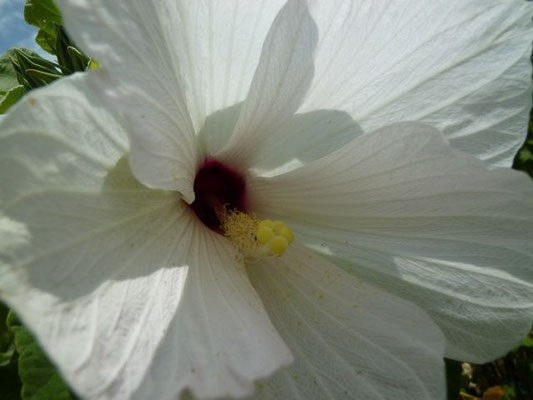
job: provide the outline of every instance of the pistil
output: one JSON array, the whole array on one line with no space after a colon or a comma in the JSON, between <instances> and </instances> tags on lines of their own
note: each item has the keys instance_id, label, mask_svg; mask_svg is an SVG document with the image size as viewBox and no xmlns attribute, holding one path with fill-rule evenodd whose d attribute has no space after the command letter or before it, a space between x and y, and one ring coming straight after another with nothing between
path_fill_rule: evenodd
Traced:
<instances>
[{"instance_id":1,"label":"pistil","mask_svg":"<svg viewBox=\"0 0 533 400\"><path fill-rule=\"evenodd\" d=\"M248 214L238 211L225 211L220 216L222 223L221 227L224 234L237 249L239 253L240 258L251 261L263 258L281 256L294 240L294 233L281 221L261 220L253 213Z\"/></svg>"},{"instance_id":2,"label":"pistil","mask_svg":"<svg viewBox=\"0 0 533 400\"><path fill-rule=\"evenodd\" d=\"M243 174L224 164L215 160L206 159L198 172L194 184L195 200L190 206L202 222L210 229L227 237L238 251L239 258L250 261L267 257L273 257L282 255L294 239L294 233L281 221L261 220L253 213L247 211L246 196L246 182Z\"/></svg>"}]
</instances>

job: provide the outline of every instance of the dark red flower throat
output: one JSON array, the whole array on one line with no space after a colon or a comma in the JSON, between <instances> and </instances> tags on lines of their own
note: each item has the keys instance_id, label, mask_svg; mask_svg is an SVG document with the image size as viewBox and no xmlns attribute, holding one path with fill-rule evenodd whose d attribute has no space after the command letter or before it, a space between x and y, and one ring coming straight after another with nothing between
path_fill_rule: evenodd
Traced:
<instances>
[{"instance_id":1,"label":"dark red flower throat","mask_svg":"<svg viewBox=\"0 0 533 400\"><path fill-rule=\"evenodd\" d=\"M206 226L215 231L221 232L220 226L221 222L218 217L216 209L224 206L228 210L237 210L246 212L246 184L244 176L229 166L216 160L206 159L201 166L197 173L194 183L195 200L191 205L191 207L199 218Z\"/></svg>"}]
</instances>

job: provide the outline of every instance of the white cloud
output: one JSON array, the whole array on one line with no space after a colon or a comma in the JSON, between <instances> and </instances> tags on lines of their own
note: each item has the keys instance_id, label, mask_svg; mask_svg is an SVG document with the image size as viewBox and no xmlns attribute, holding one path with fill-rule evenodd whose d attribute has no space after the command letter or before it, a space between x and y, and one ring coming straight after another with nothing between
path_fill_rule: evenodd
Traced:
<instances>
[{"instance_id":1,"label":"white cloud","mask_svg":"<svg viewBox=\"0 0 533 400\"><path fill-rule=\"evenodd\" d=\"M9 48L20 46L29 48L41 52L34 40L37 30L25 22L23 15L23 10L24 0L0 0L0 53L2 53Z\"/></svg>"}]
</instances>

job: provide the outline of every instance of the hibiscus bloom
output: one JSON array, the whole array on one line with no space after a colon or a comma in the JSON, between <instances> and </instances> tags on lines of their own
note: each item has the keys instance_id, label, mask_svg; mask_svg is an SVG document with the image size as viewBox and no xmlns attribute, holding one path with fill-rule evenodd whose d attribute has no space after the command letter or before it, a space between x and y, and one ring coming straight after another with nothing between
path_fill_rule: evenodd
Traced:
<instances>
[{"instance_id":1,"label":"hibiscus bloom","mask_svg":"<svg viewBox=\"0 0 533 400\"><path fill-rule=\"evenodd\" d=\"M446 397L442 355L481 362L500 355L517 343L529 329L533 311L531 182L521 173L494 168L508 165L522 139L531 97L529 63L532 7L522 1L300 1L154 1L60 0L66 26L78 45L104 65L100 71L70 77L29 94L0 124L0 273L0 293L33 331L74 390L84 398L175 399L187 389L198 398L257 396L275 398L441 399Z\"/></svg>"}]
</instances>

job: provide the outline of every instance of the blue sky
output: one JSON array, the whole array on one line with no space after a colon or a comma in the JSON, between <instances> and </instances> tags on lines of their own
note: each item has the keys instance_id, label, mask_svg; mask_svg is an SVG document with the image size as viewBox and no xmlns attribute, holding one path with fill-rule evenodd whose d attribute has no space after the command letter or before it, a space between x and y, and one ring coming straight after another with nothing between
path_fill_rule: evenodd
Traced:
<instances>
[{"instance_id":1,"label":"blue sky","mask_svg":"<svg viewBox=\"0 0 533 400\"><path fill-rule=\"evenodd\" d=\"M36 43L34 42L34 38L38 30L24 22L23 13L24 0L0 0L0 54L1 54L10 47L24 47L39 51L42 54Z\"/></svg>"}]
</instances>

